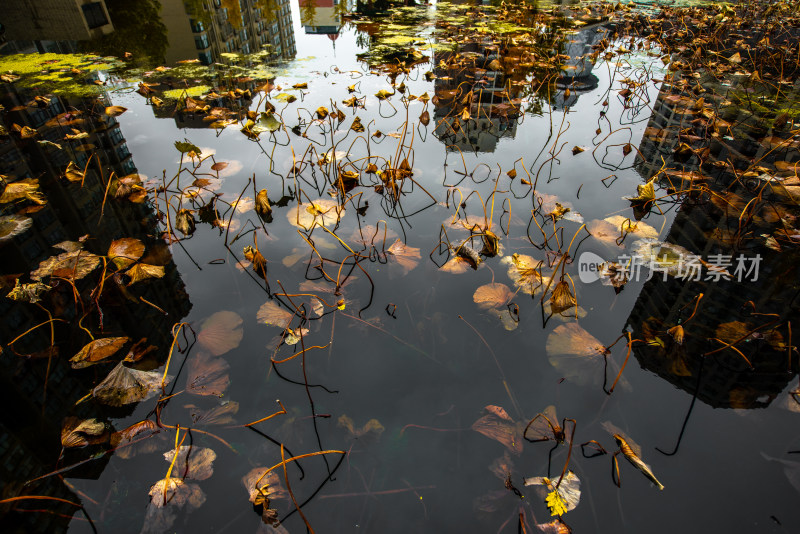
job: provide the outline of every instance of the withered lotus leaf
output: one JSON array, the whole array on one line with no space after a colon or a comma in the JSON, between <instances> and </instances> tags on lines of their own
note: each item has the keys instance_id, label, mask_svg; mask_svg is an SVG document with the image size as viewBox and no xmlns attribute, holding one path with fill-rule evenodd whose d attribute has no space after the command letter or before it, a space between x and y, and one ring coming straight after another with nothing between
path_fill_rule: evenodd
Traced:
<instances>
[{"instance_id":1,"label":"withered lotus leaf","mask_svg":"<svg viewBox=\"0 0 800 534\"><path fill-rule=\"evenodd\" d=\"M487 409L495 409L490 411L490 413L480 418L472 425L472 429L484 435L489 438L497 441L504 445L508 450L517 455L521 454L523 445L522 430L519 425L514 422L506 415L506 417L502 417L497 413L505 413L505 410L499 407L492 406L488 406ZM503 410L501 412L496 409Z\"/></svg>"},{"instance_id":2,"label":"withered lotus leaf","mask_svg":"<svg viewBox=\"0 0 800 534\"><path fill-rule=\"evenodd\" d=\"M30 274L33 280L40 281L45 277L52 276L76 280L82 279L100 265L100 257L94 254L82 250L78 250L73 252L66 252L57 256L52 256L42 261L37 269Z\"/></svg>"},{"instance_id":3,"label":"withered lotus leaf","mask_svg":"<svg viewBox=\"0 0 800 534\"><path fill-rule=\"evenodd\" d=\"M80 169L74 162L70 161L65 171L65 177L68 181L73 182L79 182L83 181L85 176L83 170Z\"/></svg>"},{"instance_id":4,"label":"withered lotus leaf","mask_svg":"<svg viewBox=\"0 0 800 534\"><path fill-rule=\"evenodd\" d=\"M534 295L539 289L543 289L549 281L549 277L545 277L540 274L541 262L528 255L515 253L510 256L506 256L502 258L501 263L508 265L508 275L515 285L527 294Z\"/></svg>"},{"instance_id":5,"label":"withered lotus leaf","mask_svg":"<svg viewBox=\"0 0 800 534\"><path fill-rule=\"evenodd\" d=\"M186 483L180 478L170 477L169 480L165 479L161 479L152 486L149 492L151 499L151 504L158 508L168 505L180 507L187 504L194 508L198 508L204 504L206 499L205 495L198 485L194 484Z\"/></svg>"},{"instance_id":6,"label":"withered lotus leaf","mask_svg":"<svg viewBox=\"0 0 800 534\"><path fill-rule=\"evenodd\" d=\"M271 215L272 209L269 201L268 194L266 189L261 189L258 193L255 200L255 209L257 214L263 219L267 219Z\"/></svg>"},{"instance_id":7,"label":"withered lotus leaf","mask_svg":"<svg viewBox=\"0 0 800 534\"><path fill-rule=\"evenodd\" d=\"M750 328L746 323L739 321L731 321L733 322L723 323L718 326L715 332L715 337L727 344L736 342L736 341L741 339L749 332Z\"/></svg>"},{"instance_id":8,"label":"withered lotus leaf","mask_svg":"<svg viewBox=\"0 0 800 534\"><path fill-rule=\"evenodd\" d=\"M257 314L257 320L265 324L279 327L284 329L288 327L291 322L294 315L281 307L273 301L268 301L260 307Z\"/></svg>"},{"instance_id":9,"label":"withered lotus leaf","mask_svg":"<svg viewBox=\"0 0 800 534\"><path fill-rule=\"evenodd\" d=\"M473 300L480 308L485 310L504 307L513 297L513 293L507 285L500 283L490 283L479 287L473 294Z\"/></svg>"},{"instance_id":10,"label":"withered lotus leaf","mask_svg":"<svg viewBox=\"0 0 800 534\"><path fill-rule=\"evenodd\" d=\"M212 425L233 424L235 421L233 417L238 411L239 407L239 403L234 401L225 401L218 405L207 410L200 410L197 406L191 405L184 406L190 410L190 416L194 424L201 425Z\"/></svg>"},{"instance_id":11,"label":"withered lotus leaf","mask_svg":"<svg viewBox=\"0 0 800 534\"><path fill-rule=\"evenodd\" d=\"M581 385L585 385L596 381L602 378L605 348L597 339L576 323L569 323L557 327L549 334L546 344L546 350L550 363L569 380Z\"/></svg>"},{"instance_id":12,"label":"withered lotus leaf","mask_svg":"<svg viewBox=\"0 0 800 534\"><path fill-rule=\"evenodd\" d=\"M200 326L200 331L198 335L198 342L205 348L215 356L219 356L228 352L238 347L243 337L243 332L242 327L243 319L236 313L232 311L219 311L207 318Z\"/></svg>"},{"instance_id":13,"label":"withered lotus leaf","mask_svg":"<svg viewBox=\"0 0 800 534\"><path fill-rule=\"evenodd\" d=\"M187 393L204 396L209 395L218 396L222 396L230 382L228 374L230 366L224 359L215 357L202 352L195 355L189 362L186 389Z\"/></svg>"},{"instance_id":14,"label":"withered lotus leaf","mask_svg":"<svg viewBox=\"0 0 800 534\"><path fill-rule=\"evenodd\" d=\"M367 437L378 439L385 429L383 425L376 419L371 419L360 428L356 428L353 420L348 415L341 415L337 422L337 426L343 428L347 431L349 439L357 439Z\"/></svg>"},{"instance_id":15,"label":"withered lotus leaf","mask_svg":"<svg viewBox=\"0 0 800 534\"><path fill-rule=\"evenodd\" d=\"M262 278L266 279L266 274L267 264L266 260L259 250L250 246L244 246L243 252L245 259L251 263L254 271Z\"/></svg>"},{"instance_id":16,"label":"withered lotus leaf","mask_svg":"<svg viewBox=\"0 0 800 534\"><path fill-rule=\"evenodd\" d=\"M249 501L256 505L264 504L265 500L284 499L289 497L288 492L283 488L279 476L273 471L269 472L266 476L263 476L267 469L266 467L256 467L248 472L241 480L249 496Z\"/></svg>"},{"instance_id":17,"label":"withered lotus leaf","mask_svg":"<svg viewBox=\"0 0 800 534\"><path fill-rule=\"evenodd\" d=\"M420 258L420 249L418 248L408 246L398 238L386 251L402 268L406 274L407 273L418 265Z\"/></svg>"},{"instance_id":18,"label":"withered lotus leaf","mask_svg":"<svg viewBox=\"0 0 800 534\"><path fill-rule=\"evenodd\" d=\"M84 368L99 362L117 353L131 338L126 337L111 337L94 340L87 344L73 357L69 360L73 369L77 369Z\"/></svg>"},{"instance_id":19,"label":"withered lotus leaf","mask_svg":"<svg viewBox=\"0 0 800 534\"><path fill-rule=\"evenodd\" d=\"M20 200L26 199L41 205L45 204L46 200L43 195L39 190L39 183L38 179L32 178L27 178L8 183L0 195L0 204L14 202Z\"/></svg>"},{"instance_id":20,"label":"withered lotus leaf","mask_svg":"<svg viewBox=\"0 0 800 534\"><path fill-rule=\"evenodd\" d=\"M466 259L459 256L453 255L450 259L441 266L439 270L453 274L462 274L468 271L472 268L470 262Z\"/></svg>"},{"instance_id":21,"label":"withered lotus leaf","mask_svg":"<svg viewBox=\"0 0 800 534\"><path fill-rule=\"evenodd\" d=\"M334 227L345 213L345 207L339 206L336 201L329 199L318 199L309 203L299 204L294 208L287 211L287 218L290 224L307 231L311 230L316 226L324 226L330 228Z\"/></svg>"},{"instance_id":22,"label":"withered lotus leaf","mask_svg":"<svg viewBox=\"0 0 800 534\"><path fill-rule=\"evenodd\" d=\"M84 420L76 417L67 417L64 422L61 433L61 442L63 447L67 448L82 447L103 442L109 437L105 435L106 429L106 425L93 418Z\"/></svg>"},{"instance_id":23,"label":"withered lotus leaf","mask_svg":"<svg viewBox=\"0 0 800 534\"><path fill-rule=\"evenodd\" d=\"M27 231L33 224L33 220L29 217L16 215L0 216L0 243L11 239Z\"/></svg>"},{"instance_id":24,"label":"withered lotus leaf","mask_svg":"<svg viewBox=\"0 0 800 534\"><path fill-rule=\"evenodd\" d=\"M105 108L105 113L110 116L115 117L120 115L127 111L127 108L120 106L110 106Z\"/></svg>"},{"instance_id":25,"label":"withered lotus leaf","mask_svg":"<svg viewBox=\"0 0 800 534\"><path fill-rule=\"evenodd\" d=\"M92 392L93 396L102 402L111 406L120 406L144 400L155 394L161 388L162 374L156 371L142 371L126 367L121 361L101 383L96 386ZM167 374L165 385L173 378Z\"/></svg>"},{"instance_id":26,"label":"withered lotus leaf","mask_svg":"<svg viewBox=\"0 0 800 534\"><path fill-rule=\"evenodd\" d=\"M558 481L545 477L532 477L524 479L524 486L540 486L539 491L543 499L553 491L557 491L564 507L566 511L570 511L576 508L579 503L581 494L580 485L581 481L572 471L568 471L561 481L560 485L556 488L555 483Z\"/></svg>"},{"instance_id":27,"label":"withered lotus leaf","mask_svg":"<svg viewBox=\"0 0 800 534\"><path fill-rule=\"evenodd\" d=\"M145 250L145 245L139 239L131 238L123 238L112 241L107 254L108 258L120 269L127 268L141 258Z\"/></svg>"},{"instance_id":28,"label":"withered lotus leaf","mask_svg":"<svg viewBox=\"0 0 800 534\"><path fill-rule=\"evenodd\" d=\"M223 170L228 167L228 163L226 162L216 162L211 166L211 170L215 171L219 171Z\"/></svg>"},{"instance_id":29,"label":"withered lotus leaf","mask_svg":"<svg viewBox=\"0 0 800 534\"><path fill-rule=\"evenodd\" d=\"M562 279L557 284L553 290L550 300L550 307L553 313L562 313L571 309L572 308L577 306L577 302L570 289L569 283Z\"/></svg>"},{"instance_id":30,"label":"withered lotus leaf","mask_svg":"<svg viewBox=\"0 0 800 534\"><path fill-rule=\"evenodd\" d=\"M216 458L216 454L212 449L204 447L188 446L180 446L174 466L173 473L177 474L181 479L205 480L209 478L213 475L213 463ZM164 458L167 462L171 463L175 457L176 449L171 449L163 454Z\"/></svg>"},{"instance_id":31,"label":"withered lotus leaf","mask_svg":"<svg viewBox=\"0 0 800 534\"><path fill-rule=\"evenodd\" d=\"M190 235L194 233L196 226L195 220L190 210L186 209L180 209L176 215L175 222L175 228L185 235Z\"/></svg>"},{"instance_id":32,"label":"withered lotus leaf","mask_svg":"<svg viewBox=\"0 0 800 534\"><path fill-rule=\"evenodd\" d=\"M297 328L295 329L287 328L283 341L287 345L295 345L301 341L302 337L309 333L309 329L305 328Z\"/></svg>"},{"instance_id":33,"label":"withered lotus leaf","mask_svg":"<svg viewBox=\"0 0 800 534\"><path fill-rule=\"evenodd\" d=\"M155 278L162 278L165 274L165 270L163 266L151 265L144 263L137 263L125 272L130 278L129 285L148 279Z\"/></svg>"},{"instance_id":34,"label":"withered lotus leaf","mask_svg":"<svg viewBox=\"0 0 800 534\"><path fill-rule=\"evenodd\" d=\"M43 294L52 289L51 287L39 282L35 282L27 284L22 284L19 279L16 279L15 286L7 295L7 297L13 300L35 303L40 301Z\"/></svg>"},{"instance_id":35,"label":"withered lotus leaf","mask_svg":"<svg viewBox=\"0 0 800 534\"><path fill-rule=\"evenodd\" d=\"M640 238L657 238L659 234L658 230L648 224L641 221L635 221L620 215L616 215L605 218L604 221L605 221L613 225L617 231L617 237L630 233Z\"/></svg>"},{"instance_id":36,"label":"withered lotus leaf","mask_svg":"<svg viewBox=\"0 0 800 534\"><path fill-rule=\"evenodd\" d=\"M110 441L111 446L115 448L126 444L138 439L143 439L147 436L152 435L160 431L156 423L148 419L134 423L134 424L120 431L112 433Z\"/></svg>"}]
</instances>

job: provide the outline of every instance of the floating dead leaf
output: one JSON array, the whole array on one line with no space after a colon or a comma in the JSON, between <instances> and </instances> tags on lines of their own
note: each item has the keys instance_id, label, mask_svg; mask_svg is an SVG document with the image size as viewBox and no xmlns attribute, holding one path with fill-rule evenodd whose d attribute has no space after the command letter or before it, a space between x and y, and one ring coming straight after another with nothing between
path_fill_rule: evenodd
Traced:
<instances>
[{"instance_id":1,"label":"floating dead leaf","mask_svg":"<svg viewBox=\"0 0 800 534\"><path fill-rule=\"evenodd\" d=\"M522 431L519 425L513 422L508 416L504 409L500 407L489 405L486 409L491 409L489 414L482 417L472 425L472 429L484 435L501 443L513 453L519 455L522 451L523 444ZM501 417L504 412L506 417Z\"/></svg>"},{"instance_id":2,"label":"floating dead leaf","mask_svg":"<svg viewBox=\"0 0 800 534\"><path fill-rule=\"evenodd\" d=\"M447 262L440 267L440 270L453 274L462 274L472 269L472 265L470 261L460 256L453 255Z\"/></svg>"},{"instance_id":3,"label":"floating dead leaf","mask_svg":"<svg viewBox=\"0 0 800 534\"><path fill-rule=\"evenodd\" d=\"M266 189L261 189L257 195L255 201L255 208L256 212L263 220L267 220L271 218L272 209L269 201L268 194Z\"/></svg>"},{"instance_id":4,"label":"floating dead leaf","mask_svg":"<svg viewBox=\"0 0 800 534\"><path fill-rule=\"evenodd\" d=\"M585 149L579 146L574 146L572 150L573 155L576 155L584 151Z\"/></svg>"},{"instance_id":5,"label":"floating dead leaf","mask_svg":"<svg viewBox=\"0 0 800 534\"><path fill-rule=\"evenodd\" d=\"M556 327L549 335L546 344L546 351L551 364L568 379L580 385L586 385L593 382L602 381L603 375L605 347L595 338L575 322Z\"/></svg>"},{"instance_id":6,"label":"floating dead leaf","mask_svg":"<svg viewBox=\"0 0 800 534\"><path fill-rule=\"evenodd\" d=\"M556 285L549 300L551 313L561 314L570 310L574 307L577 307L577 302L575 297L572 293L568 282L564 280L560 280Z\"/></svg>"},{"instance_id":7,"label":"floating dead leaf","mask_svg":"<svg viewBox=\"0 0 800 534\"><path fill-rule=\"evenodd\" d=\"M207 318L200 326L200 331L198 335L198 342L212 354L215 356L219 356L228 352L238 347L243 337L243 331L241 327L243 320L238 314L232 311L219 311Z\"/></svg>"},{"instance_id":8,"label":"floating dead leaf","mask_svg":"<svg viewBox=\"0 0 800 534\"><path fill-rule=\"evenodd\" d=\"M41 301L41 296L52 288L40 282L35 282L26 284L22 284L17 277L14 288L5 296L13 300L34 303Z\"/></svg>"},{"instance_id":9,"label":"floating dead leaf","mask_svg":"<svg viewBox=\"0 0 800 534\"><path fill-rule=\"evenodd\" d=\"M226 162L216 162L211 166L211 170L218 172L223 170L228 167L229 164Z\"/></svg>"},{"instance_id":10,"label":"floating dead leaf","mask_svg":"<svg viewBox=\"0 0 800 534\"><path fill-rule=\"evenodd\" d=\"M205 495L197 484L186 483L179 478L170 477L170 480L164 479L160 480L153 485L149 492L151 499L151 504L158 508L168 505L181 507L187 504L194 508L198 508L204 504L206 499Z\"/></svg>"},{"instance_id":11,"label":"floating dead leaf","mask_svg":"<svg viewBox=\"0 0 800 534\"><path fill-rule=\"evenodd\" d=\"M83 181L85 177L83 170L78 167L74 162L70 161L65 171L65 177L68 181L77 183Z\"/></svg>"},{"instance_id":12,"label":"floating dead leaf","mask_svg":"<svg viewBox=\"0 0 800 534\"><path fill-rule=\"evenodd\" d=\"M418 248L408 246L398 238L386 251L402 268L405 274L407 273L418 265L420 258L420 249Z\"/></svg>"},{"instance_id":13,"label":"floating dead leaf","mask_svg":"<svg viewBox=\"0 0 800 534\"><path fill-rule=\"evenodd\" d=\"M294 329L288 328L286 330L286 334L283 339L283 342L287 345L294 345L300 342L303 336L307 335L309 333L309 329L305 328L298 328Z\"/></svg>"},{"instance_id":14,"label":"floating dead leaf","mask_svg":"<svg viewBox=\"0 0 800 534\"><path fill-rule=\"evenodd\" d=\"M222 396L230 383L228 372L230 368L229 364L222 358L215 357L203 352L199 352L189 361L186 388L187 393L204 396Z\"/></svg>"},{"instance_id":15,"label":"floating dead leaf","mask_svg":"<svg viewBox=\"0 0 800 534\"><path fill-rule=\"evenodd\" d=\"M107 254L108 258L120 269L125 269L141 258L145 250L145 245L139 239L131 238L123 238L112 241Z\"/></svg>"},{"instance_id":16,"label":"floating dead leaf","mask_svg":"<svg viewBox=\"0 0 800 534\"><path fill-rule=\"evenodd\" d=\"M71 365L73 369L78 369L87 367L105 359L113 355L121 349L131 338L125 337L111 337L94 340L84 346L75 356L70 359Z\"/></svg>"},{"instance_id":17,"label":"floating dead leaf","mask_svg":"<svg viewBox=\"0 0 800 534\"><path fill-rule=\"evenodd\" d=\"M564 437L563 432L565 430L560 427L560 423L557 416L555 406L549 405L534 419L530 422L525 431L523 437L530 441L563 441Z\"/></svg>"},{"instance_id":18,"label":"floating dead leaf","mask_svg":"<svg viewBox=\"0 0 800 534\"><path fill-rule=\"evenodd\" d=\"M552 515L559 516L574 509L579 504L581 492L580 487L580 479L572 471L568 471L562 479L557 488L554 481L547 477L533 477L524 479L524 486L541 486L540 493L550 510Z\"/></svg>"},{"instance_id":19,"label":"floating dead leaf","mask_svg":"<svg viewBox=\"0 0 800 534\"><path fill-rule=\"evenodd\" d=\"M193 405L184 406L190 410L190 417L195 425L227 425L235 423L233 416L238 412L239 406L239 402L229 401L225 401L207 410L203 410Z\"/></svg>"},{"instance_id":20,"label":"floating dead leaf","mask_svg":"<svg viewBox=\"0 0 800 534\"><path fill-rule=\"evenodd\" d=\"M130 279L128 286L147 279L156 278L162 278L165 274L165 270L163 266L151 265L144 263L137 263L127 270L126 273Z\"/></svg>"},{"instance_id":21,"label":"floating dead leaf","mask_svg":"<svg viewBox=\"0 0 800 534\"><path fill-rule=\"evenodd\" d=\"M177 458L172 472L182 479L205 480L211 477L213 473L213 463L216 458L216 454L212 449L204 447L186 446L181 446L178 451ZM172 463L176 455L175 449L172 449L162 455L167 462Z\"/></svg>"},{"instance_id":22,"label":"floating dead leaf","mask_svg":"<svg viewBox=\"0 0 800 534\"><path fill-rule=\"evenodd\" d=\"M319 199L309 203L299 204L293 209L288 210L287 217L290 224L304 230L309 231L317 226L324 226L331 229L336 226L340 219L345 213L344 206L339 206L336 201L328 199Z\"/></svg>"},{"instance_id":23,"label":"floating dead leaf","mask_svg":"<svg viewBox=\"0 0 800 534\"><path fill-rule=\"evenodd\" d=\"M649 238L656 239L660 233L655 228L641 221L637 221L618 215L605 218L604 220L614 226L617 230L617 238L628 234L632 234L638 238Z\"/></svg>"},{"instance_id":24,"label":"floating dead leaf","mask_svg":"<svg viewBox=\"0 0 800 534\"><path fill-rule=\"evenodd\" d=\"M105 114L113 117L117 117L127 111L127 108L120 106L110 106L105 108Z\"/></svg>"},{"instance_id":25,"label":"floating dead leaf","mask_svg":"<svg viewBox=\"0 0 800 534\"><path fill-rule=\"evenodd\" d=\"M491 309L504 308L510 301L513 297L513 293L507 285L500 283L490 283L479 287L473 294L473 301L482 309L486 310Z\"/></svg>"},{"instance_id":26,"label":"floating dead leaf","mask_svg":"<svg viewBox=\"0 0 800 534\"><path fill-rule=\"evenodd\" d=\"M30 274L33 280L39 281L46 277L56 277L65 278L71 280L80 280L92 272L100 263L100 257L94 254L81 250L70 252L66 252L57 256L50 257L42 261L37 269Z\"/></svg>"},{"instance_id":27,"label":"floating dead leaf","mask_svg":"<svg viewBox=\"0 0 800 534\"><path fill-rule=\"evenodd\" d=\"M61 433L61 440L62 446L66 448L83 447L94 444L105 442L109 438L106 434L106 425L93 418L84 420L76 417L67 417L64 422Z\"/></svg>"},{"instance_id":28,"label":"floating dead leaf","mask_svg":"<svg viewBox=\"0 0 800 534\"><path fill-rule=\"evenodd\" d=\"M141 443L148 441L147 438L160 432L159 427L151 420L145 419L111 435L110 439L110 443L113 448L118 449L115 453L116 455L126 459L132 456L133 449L129 445L134 442ZM146 452L153 452L149 450Z\"/></svg>"},{"instance_id":29,"label":"floating dead leaf","mask_svg":"<svg viewBox=\"0 0 800 534\"><path fill-rule=\"evenodd\" d=\"M384 431L385 429L381 423L376 419L371 419L364 424L361 428L356 428L352 419L346 415L341 415L337 422L337 426L346 429L349 439L361 439L364 441L373 441L378 439Z\"/></svg>"},{"instance_id":30,"label":"floating dead leaf","mask_svg":"<svg viewBox=\"0 0 800 534\"><path fill-rule=\"evenodd\" d=\"M11 239L27 231L32 226L33 221L30 217L14 215L0 217L0 243Z\"/></svg>"},{"instance_id":31,"label":"floating dead leaf","mask_svg":"<svg viewBox=\"0 0 800 534\"><path fill-rule=\"evenodd\" d=\"M282 308L273 301L269 300L258 309L257 318L258 321L268 325L275 326L285 329L289 326L294 316L295 315Z\"/></svg>"},{"instance_id":32,"label":"floating dead leaf","mask_svg":"<svg viewBox=\"0 0 800 534\"><path fill-rule=\"evenodd\" d=\"M261 505L267 500L271 501L277 499L285 499L289 497L288 493L282 486L280 479L275 471L270 471L265 477L264 475L268 468L264 467L256 467L247 473L241 480L249 496L249 501L255 505Z\"/></svg>"},{"instance_id":33,"label":"floating dead leaf","mask_svg":"<svg viewBox=\"0 0 800 534\"><path fill-rule=\"evenodd\" d=\"M26 179L17 180L11 183L6 183L0 195L0 204L14 202L20 200L29 200L37 204L42 205L46 204L46 199L39 190L39 183L38 179L32 178L24 178Z\"/></svg>"},{"instance_id":34,"label":"floating dead leaf","mask_svg":"<svg viewBox=\"0 0 800 534\"><path fill-rule=\"evenodd\" d=\"M121 361L109 374L105 379L92 390L92 395L100 401L111 406L120 406L144 400L152 396L161 388L162 374L156 371L142 371L126 367ZM171 376L167 375L164 381L165 385L171 380Z\"/></svg>"},{"instance_id":35,"label":"floating dead leaf","mask_svg":"<svg viewBox=\"0 0 800 534\"><path fill-rule=\"evenodd\" d=\"M544 287L550 281L549 277L542 276L540 273L541 262L528 255L515 253L510 256L503 257L500 263L508 265L508 275L512 282L524 292L533 296L539 289Z\"/></svg>"}]
</instances>

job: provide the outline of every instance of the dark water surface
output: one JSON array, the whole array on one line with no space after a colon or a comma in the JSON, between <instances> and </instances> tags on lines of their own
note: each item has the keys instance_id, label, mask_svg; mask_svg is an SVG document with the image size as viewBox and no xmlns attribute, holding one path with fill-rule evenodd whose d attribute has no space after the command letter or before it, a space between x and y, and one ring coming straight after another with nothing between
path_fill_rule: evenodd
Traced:
<instances>
[{"instance_id":1,"label":"dark water surface","mask_svg":"<svg viewBox=\"0 0 800 534\"><path fill-rule=\"evenodd\" d=\"M753 93L752 78L729 70L715 80L685 72L686 89L655 42L629 37L602 7L559 13L521 29L505 9L443 4L395 9L370 19L346 5L274 3L260 24L246 1L239 8L251 35L230 29L213 6L202 32L180 4L162 1L163 29L148 18L139 30L121 22L94 41L13 41L2 50L132 52L124 70L78 75L107 82L94 97L42 80L4 83L0 171L9 187L36 178L42 195L5 196L0 247L3 290L0 463L3 497L48 496L71 501L16 499L0 507L3 532L301 532L309 525L317 532L512 532L557 531L544 496L523 480L548 475L556 485L565 463L580 480L580 503L561 518L575 532L797 532L798 448L794 328L798 311L797 216L794 78L787 80L780 103L753 95L759 109L736 99ZM99 259L92 272L81 278L71 264L46 272L40 302L11 299L15 281L26 285L41 262L63 252L52 245L85 237L83 252L106 256L113 240L135 238L147 248L131 259ZM151 373L152 385L118 390L141 393L139 402L108 401L96 388L141 338L156 349L124 367ZM616 261L654 249L668 275L645 268L617 290L587 269L591 260ZM263 506L251 504L242 478L280 463L284 458L327 451L275 469L268 491L281 526L262 522ZM129 337L122 350L90 366L73 370L68 360L93 339ZM663 491L619 454L614 431L637 443ZM225 55L229 41L240 51L260 29L274 45L267 58L244 60ZM196 64L154 74L153 66L196 55L202 62L240 63L241 71L218 66L213 77ZM258 137L243 133L247 109L262 112L268 100L277 110ZM691 254L703 259L699 281L674 276ZM103 424L72 438L62 450L63 428L90 419ZM541 417L523 439L525 427L540 412L567 431L561 443ZM272 217L260 218L253 206L259 190L266 188ZM266 260L265 280L244 257L255 246ZM552 315L551 295L566 291L577 298ZM656 201L636 203L625 199L652 184ZM156 276L133 283L131 265L147 265ZM709 269L721 256L731 256L728 279ZM144 432L121 442L115 433L143 421ZM128 194L118 178L138 174L143 182ZM238 120L225 128L209 127L213 113ZM759 257L758 273L736 271L740 254L749 266ZM87 176L71 181L63 177L69 161ZM201 149L199 158L175 149L178 140ZM190 446L172 467L163 454ZM710 91L703 101L690 88L700 82ZM173 481L164 506L163 484L169 469ZM153 95L136 93L140 81L152 84ZM214 455L212 473L195 465ZM630 358L612 393L608 393L630 351ZM242 426L282 410L287 412L248 427ZM316 114L321 105L342 119ZM367 131L351 130L355 115ZM363 98L356 110L342 101ZM13 224L31 225L11 236ZM682 142L694 153L674 152Z\"/></svg>"}]
</instances>

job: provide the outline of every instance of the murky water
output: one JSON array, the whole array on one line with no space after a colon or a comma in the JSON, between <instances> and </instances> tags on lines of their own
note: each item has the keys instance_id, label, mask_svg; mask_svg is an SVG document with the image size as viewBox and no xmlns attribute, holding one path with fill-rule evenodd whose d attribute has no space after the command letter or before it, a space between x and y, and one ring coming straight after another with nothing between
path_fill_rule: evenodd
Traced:
<instances>
[{"instance_id":1,"label":"murky water","mask_svg":"<svg viewBox=\"0 0 800 534\"><path fill-rule=\"evenodd\" d=\"M67 62L63 73L4 79L0 173L4 175L2 259L2 436L3 531L11 532L285 532L516 532L639 532L797 532L796 354L792 332L798 307L795 78L771 75L781 94L765 92L744 65L719 70L674 68L689 52L625 33L626 14L595 6L575 11L444 4L396 8L371 18L352 5L316 3L268 3L257 18L254 4L162 2L162 26L144 13L126 25L121 4L105 1L114 31L97 19L91 45L38 36L4 45L4 51L132 53L118 70ZM100 349L69 361L94 339L129 337L119 352ZM623 458L616 432L652 470L650 479ZM570 506L558 526L544 498L550 491ZM266 58L235 57L271 41ZM524 485L533 477L550 477L550 486ZM196 58L213 69L173 61ZM580 502L567 494L579 478Z\"/></svg>"}]
</instances>

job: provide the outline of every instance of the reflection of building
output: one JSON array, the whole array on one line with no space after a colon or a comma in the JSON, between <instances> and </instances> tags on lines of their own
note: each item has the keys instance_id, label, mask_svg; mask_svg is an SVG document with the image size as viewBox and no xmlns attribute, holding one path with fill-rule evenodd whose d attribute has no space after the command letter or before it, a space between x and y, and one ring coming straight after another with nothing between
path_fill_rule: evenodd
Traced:
<instances>
[{"instance_id":1,"label":"reflection of building","mask_svg":"<svg viewBox=\"0 0 800 534\"><path fill-rule=\"evenodd\" d=\"M268 52L268 59L289 59L294 57L296 50L289 0L189 0L161 0L164 20L169 32L170 45L167 51L167 63L190 59L198 59L204 64L221 62L223 53L250 54L264 50Z\"/></svg>"},{"instance_id":2,"label":"reflection of building","mask_svg":"<svg viewBox=\"0 0 800 534\"><path fill-rule=\"evenodd\" d=\"M61 40L66 41L87 40L113 31L114 27L110 20L107 8L104 0L39 0L30 2L16 1L4 2L0 16L0 23L5 27L6 33L5 37L9 40L26 41Z\"/></svg>"},{"instance_id":3,"label":"reflection of building","mask_svg":"<svg viewBox=\"0 0 800 534\"><path fill-rule=\"evenodd\" d=\"M579 95L595 89L599 83L596 76L591 73L595 63L591 60L592 47L601 41L607 34L607 30L600 25L596 24L584 27L579 31L566 35L566 40L562 53L570 59L564 59L564 65L559 77L556 81L557 90L551 98L551 103L558 108L572 107L577 102ZM569 95L565 91L569 89Z\"/></svg>"},{"instance_id":4,"label":"reflection of building","mask_svg":"<svg viewBox=\"0 0 800 534\"><path fill-rule=\"evenodd\" d=\"M475 42L462 45L458 54L454 52L438 52L435 56L435 107L434 116L436 123L434 134L452 150L456 149L492 153L501 137L515 137L519 113L518 100L519 86L511 83L512 79L503 72L501 50L487 37L484 43ZM459 56L463 59L457 62Z\"/></svg>"},{"instance_id":5,"label":"reflection of building","mask_svg":"<svg viewBox=\"0 0 800 534\"><path fill-rule=\"evenodd\" d=\"M642 366L690 393L694 393L701 378L697 398L714 407L750 408L767 406L786 386L797 371L797 355L788 353L784 343L788 344L786 322L800 313L798 254L793 251L776 252L756 245L756 238L732 239L740 227L739 212L733 205L741 202L741 209L753 196L731 174L717 172L717 180L704 180L708 190L694 199L688 197L677 213L665 241L682 247L706 260L717 254L731 255L733 264L727 271L735 273L736 256L761 257L757 279L688 282L672 278L664 282L658 274L645 284L628 321L634 338L651 343L635 343L633 351ZM681 173L700 175L697 157L675 158L672 153L679 142L678 131L691 123L700 111L691 109L696 101L667 86L660 93L641 145L637 168L644 179L650 179L664 165ZM752 140L745 139L735 143L714 141L708 161L749 159L750 150L764 154L769 149L752 147ZM701 356L724 345L713 338L726 337L730 342L771 321L780 328L773 334L766 328L734 345L741 354L729 349L705 357ZM697 315L685 325L686 337L682 345L673 341L667 330L688 319L694 306L694 298L703 293ZM730 202L707 202L708 198L724 199L729 193L734 195ZM762 229L749 227L743 234L761 234ZM687 184L677 178L672 187L688 188ZM742 355L748 358L755 369L750 369Z\"/></svg>"},{"instance_id":6,"label":"reflection of building","mask_svg":"<svg viewBox=\"0 0 800 534\"><path fill-rule=\"evenodd\" d=\"M6 498L19 494L50 495L78 503L83 499L54 475L23 489L20 484L55 470L61 449L60 434L65 416L103 420L110 414L91 401L75 405L112 367L104 364L84 370L72 370L68 361L89 339L77 325L91 329L97 337L125 336L157 346L152 366L164 361L171 342L171 326L187 314L191 305L176 267L169 254L162 254L157 262L165 267L165 276L130 286L119 285L113 276L105 280L107 285L96 302L102 312L102 329L98 326L100 319L92 304L83 309L76 304L71 283L50 280L52 287L40 304L63 322L54 323L55 352L51 353L49 328L38 329L9 348L8 343L18 335L48 319L47 313L36 305L7 299L8 287L3 287L0 303L0 338L4 346L0 358L0 400L15 409L4 411L0 421L0 490ZM0 171L9 183L29 177L36 178L48 202L40 209L27 214L33 221L32 227L16 237L0 243L0 277L22 276L21 282L29 282L28 275L42 260L60 253L53 245L87 236L85 249L104 256L112 240L124 237L138 238L146 243L149 252L166 248L157 236L157 218L152 206L106 196L106 184L113 174L119 177L137 172L116 119L102 113L110 102L103 97L96 101L53 97L37 106L30 102L34 95L15 92L7 83L0 100L5 109L0 122L9 132L14 124L35 130L35 137L14 134L0 138ZM70 516L77 512L72 506L49 503L45 506L19 506L32 509L45 508L57 513L0 513L0 529L4 532L50 532L66 530ZM69 472L69 478L97 478L106 466L108 456ZM91 295L100 275L100 268L90 276L75 282L75 289L86 304L93 302ZM83 185L68 182L61 176L70 160L82 169L92 157ZM36 206L28 200L0 205L3 216ZM134 299L141 297L163 309L167 315L142 302L131 302L125 293ZM68 451L61 466L86 458L85 450L78 459ZM135 404L112 412L115 417L130 414ZM88 133L84 138L68 140L76 131Z\"/></svg>"},{"instance_id":7,"label":"reflection of building","mask_svg":"<svg viewBox=\"0 0 800 534\"><path fill-rule=\"evenodd\" d=\"M351 9L349 0L300 0L299 4L300 8L301 22L306 34L324 34L329 36L333 39L337 36L342 25L342 15Z\"/></svg>"}]
</instances>

